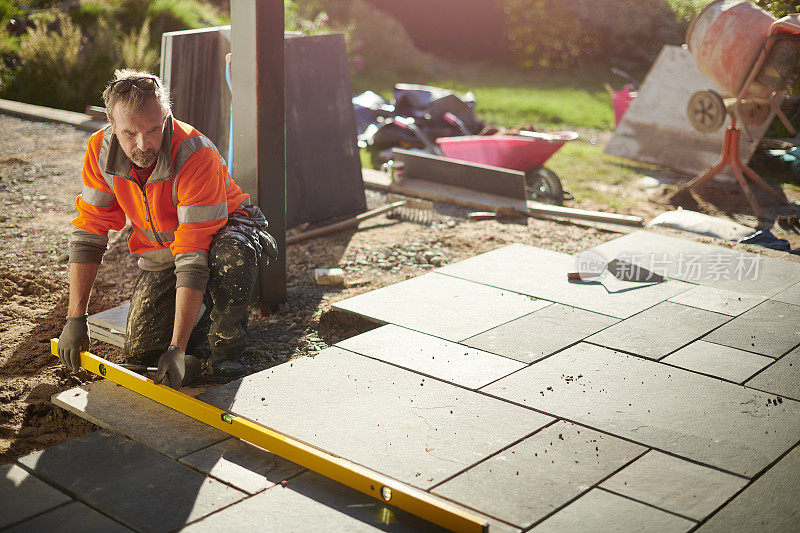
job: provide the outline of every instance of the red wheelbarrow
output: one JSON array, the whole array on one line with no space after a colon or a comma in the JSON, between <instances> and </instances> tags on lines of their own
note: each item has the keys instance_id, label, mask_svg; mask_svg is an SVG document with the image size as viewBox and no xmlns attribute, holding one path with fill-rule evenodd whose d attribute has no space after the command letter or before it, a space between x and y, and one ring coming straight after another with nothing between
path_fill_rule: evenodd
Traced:
<instances>
[{"instance_id":1,"label":"red wheelbarrow","mask_svg":"<svg viewBox=\"0 0 800 533\"><path fill-rule=\"evenodd\" d=\"M526 192L528 199L561 204L564 199L572 199L572 195L564 192L561 181L555 173L543 166L546 161L567 142L578 138L578 133L570 131L564 131L549 133L522 131L517 135L497 135L487 136L475 135L452 137L445 137L436 139L444 156L455 159L525 172Z\"/></svg>"}]
</instances>

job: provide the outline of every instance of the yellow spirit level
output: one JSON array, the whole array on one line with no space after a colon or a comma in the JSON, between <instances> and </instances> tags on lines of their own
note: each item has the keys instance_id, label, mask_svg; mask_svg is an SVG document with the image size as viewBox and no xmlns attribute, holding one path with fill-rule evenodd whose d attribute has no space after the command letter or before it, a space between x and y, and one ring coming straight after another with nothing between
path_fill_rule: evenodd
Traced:
<instances>
[{"instance_id":1,"label":"yellow spirit level","mask_svg":"<svg viewBox=\"0 0 800 533\"><path fill-rule=\"evenodd\" d=\"M488 532L489 526L484 520L428 493L397 480L359 465L247 419L218 408L163 385L157 385L151 380L88 352L81 352L80 357L80 367L126 388L242 440L265 449L281 457L391 505L452 531L475 532ZM58 339L51 339L51 353L57 355Z\"/></svg>"}]
</instances>

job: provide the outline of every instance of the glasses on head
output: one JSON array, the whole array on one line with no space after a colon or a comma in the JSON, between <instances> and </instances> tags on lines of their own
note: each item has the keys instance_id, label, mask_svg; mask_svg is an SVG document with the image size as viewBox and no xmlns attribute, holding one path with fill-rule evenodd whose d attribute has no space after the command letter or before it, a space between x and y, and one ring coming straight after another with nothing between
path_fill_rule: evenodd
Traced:
<instances>
[{"instance_id":1,"label":"glasses on head","mask_svg":"<svg viewBox=\"0 0 800 533\"><path fill-rule=\"evenodd\" d=\"M142 76L144 77L128 78L115 81L110 84L110 88L115 92L119 94L123 94L129 92L133 88L146 92L150 91L154 92L160 86L157 78L153 76Z\"/></svg>"}]
</instances>

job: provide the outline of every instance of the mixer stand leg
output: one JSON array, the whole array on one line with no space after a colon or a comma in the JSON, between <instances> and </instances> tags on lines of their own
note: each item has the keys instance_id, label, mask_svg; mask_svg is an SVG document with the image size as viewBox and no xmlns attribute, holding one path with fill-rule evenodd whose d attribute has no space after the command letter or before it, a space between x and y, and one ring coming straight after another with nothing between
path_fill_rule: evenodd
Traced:
<instances>
[{"instance_id":1,"label":"mixer stand leg","mask_svg":"<svg viewBox=\"0 0 800 533\"><path fill-rule=\"evenodd\" d=\"M787 204L786 200L768 184L754 171L742 162L739 155L739 145L740 131L733 122L725 131L722 153L715 165L702 173L686 184L685 188L690 189L712 179L729 164L753 211L759 219L763 220L764 216L746 180L745 175L766 191L781 204Z\"/></svg>"}]
</instances>

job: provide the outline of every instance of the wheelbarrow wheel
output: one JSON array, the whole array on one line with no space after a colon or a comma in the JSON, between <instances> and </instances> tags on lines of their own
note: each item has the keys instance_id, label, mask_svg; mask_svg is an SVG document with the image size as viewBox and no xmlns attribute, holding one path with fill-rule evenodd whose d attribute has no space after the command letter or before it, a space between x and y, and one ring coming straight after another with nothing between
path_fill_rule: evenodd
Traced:
<instances>
[{"instance_id":1,"label":"wheelbarrow wheel","mask_svg":"<svg viewBox=\"0 0 800 533\"><path fill-rule=\"evenodd\" d=\"M544 167L537 167L526 172L525 179L526 199L536 201L550 203L557 205L562 205L564 196L564 193L561 181L555 173Z\"/></svg>"}]
</instances>

